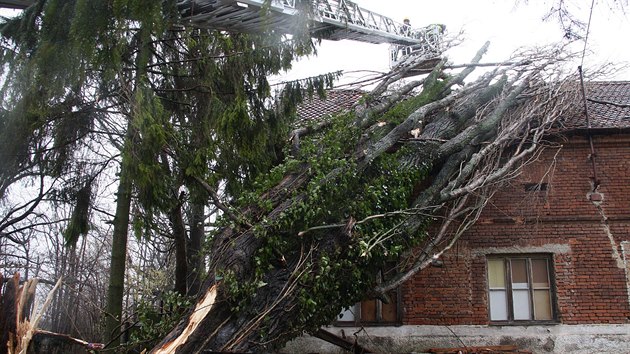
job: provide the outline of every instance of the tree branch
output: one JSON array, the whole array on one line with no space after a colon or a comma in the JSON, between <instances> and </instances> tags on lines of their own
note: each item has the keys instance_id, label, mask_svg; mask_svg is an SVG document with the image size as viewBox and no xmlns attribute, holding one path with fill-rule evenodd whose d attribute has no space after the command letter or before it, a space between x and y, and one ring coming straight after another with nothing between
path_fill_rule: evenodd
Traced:
<instances>
[{"instance_id":1,"label":"tree branch","mask_svg":"<svg viewBox=\"0 0 630 354\"><path fill-rule=\"evenodd\" d=\"M206 182L197 176L192 177L204 188L211 198L216 206L226 215L232 220L238 224L243 225L249 228L253 226L245 220L236 216L220 199L220 198L214 189Z\"/></svg>"}]
</instances>

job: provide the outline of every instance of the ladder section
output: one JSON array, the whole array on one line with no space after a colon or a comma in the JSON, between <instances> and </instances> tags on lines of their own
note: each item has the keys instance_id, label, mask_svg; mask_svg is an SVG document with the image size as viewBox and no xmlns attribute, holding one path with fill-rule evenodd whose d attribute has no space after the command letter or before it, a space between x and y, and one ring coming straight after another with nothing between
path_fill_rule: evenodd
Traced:
<instances>
[{"instance_id":1,"label":"ladder section","mask_svg":"<svg viewBox=\"0 0 630 354\"><path fill-rule=\"evenodd\" d=\"M312 37L334 40L347 39L378 44L385 43L410 46L422 44L424 36L421 30L413 29L392 19L365 9L348 0L313 0L315 14L310 23ZM272 0L265 14L263 8L266 0L179 0L178 5L183 17L197 25L212 28L250 33L259 33L267 29L276 29L290 34L294 32L295 22L299 20L296 5L296 0Z\"/></svg>"},{"instance_id":2,"label":"ladder section","mask_svg":"<svg viewBox=\"0 0 630 354\"><path fill-rule=\"evenodd\" d=\"M24 9L33 4L35 0L1 0L0 3L0 8L19 9Z\"/></svg>"},{"instance_id":3,"label":"ladder section","mask_svg":"<svg viewBox=\"0 0 630 354\"><path fill-rule=\"evenodd\" d=\"M312 37L333 40L348 39L377 44L386 43L402 46L426 47L435 39L427 40L431 35L428 27L422 28L414 28L361 7L349 0L311 0L314 5L314 16L310 21ZM271 0L268 11L263 10L265 0L178 0L177 5L184 20L191 22L198 26L235 32L258 33L271 29L278 30L288 34L294 33L296 21L299 21L299 12L296 6L296 0ZM34 0L0 0L0 8L8 8L23 9L33 4Z\"/></svg>"},{"instance_id":4,"label":"ladder section","mask_svg":"<svg viewBox=\"0 0 630 354\"><path fill-rule=\"evenodd\" d=\"M422 55L428 58L440 56L443 50L442 42L446 26L442 24L432 24L419 29L415 29L415 36L421 40L420 44L416 44L407 46L403 45L390 45L390 68L394 67L404 60L407 56L412 54L417 55Z\"/></svg>"}]
</instances>

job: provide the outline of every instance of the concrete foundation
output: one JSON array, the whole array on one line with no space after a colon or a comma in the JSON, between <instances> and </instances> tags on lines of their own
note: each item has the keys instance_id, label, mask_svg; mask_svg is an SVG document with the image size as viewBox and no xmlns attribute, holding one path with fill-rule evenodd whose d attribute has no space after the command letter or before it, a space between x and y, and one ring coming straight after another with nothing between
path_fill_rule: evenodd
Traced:
<instances>
[{"instance_id":1,"label":"concrete foundation","mask_svg":"<svg viewBox=\"0 0 630 354\"><path fill-rule=\"evenodd\" d=\"M421 353L430 348L499 345L516 345L521 349L527 349L535 353L630 353L630 324L619 325L560 325L538 326L425 326L371 327L362 328L352 327L329 327L325 329L337 335L354 340L355 336L361 345L377 353ZM281 353L343 353L344 351L337 347L314 337L304 336L287 344Z\"/></svg>"}]
</instances>

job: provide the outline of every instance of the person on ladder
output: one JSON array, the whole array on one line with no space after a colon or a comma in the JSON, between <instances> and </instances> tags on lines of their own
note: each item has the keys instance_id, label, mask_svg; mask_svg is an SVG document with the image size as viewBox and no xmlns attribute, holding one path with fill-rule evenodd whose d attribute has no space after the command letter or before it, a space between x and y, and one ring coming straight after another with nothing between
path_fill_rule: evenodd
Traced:
<instances>
[{"instance_id":1,"label":"person on ladder","mask_svg":"<svg viewBox=\"0 0 630 354\"><path fill-rule=\"evenodd\" d=\"M404 18L403 23L403 24L400 28L400 34L401 34L407 37L411 37L412 33L412 28L410 24L410 19L408 18ZM412 50L410 46L401 46L400 48L402 52L402 57L406 56L410 54Z\"/></svg>"}]
</instances>

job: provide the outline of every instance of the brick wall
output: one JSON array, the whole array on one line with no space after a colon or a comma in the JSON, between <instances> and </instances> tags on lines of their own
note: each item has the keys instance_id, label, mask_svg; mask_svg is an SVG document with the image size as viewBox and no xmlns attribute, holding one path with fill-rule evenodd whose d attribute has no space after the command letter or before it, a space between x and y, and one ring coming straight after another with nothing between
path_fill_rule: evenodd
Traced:
<instances>
[{"instance_id":1,"label":"brick wall","mask_svg":"<svg viewBox=\"0 0 630 354\"><path fill-rule=\"evenodd\" d=\"M488 303L486 273L486 255L527 253L548 254L552 257L556 291L555 302L559 322L567 324L627 323L630 315L626 274L621 242L630 240L630 135L606 135L595 137L597 176L601 183L596 195L591 195L593 179L588 140L580 135L563 140L561 149L548 148L534 164L528 166L519 177L506 184L487 206L475 226L464 235L453 249L443 256L443 267L432 267L422 271L402 288L403 324L488 324ZM527 191L524 184L547 183L547 191Z\"/></svg>"}]
</instances>

